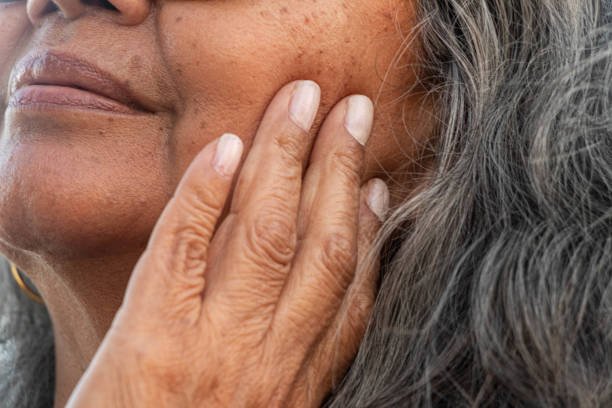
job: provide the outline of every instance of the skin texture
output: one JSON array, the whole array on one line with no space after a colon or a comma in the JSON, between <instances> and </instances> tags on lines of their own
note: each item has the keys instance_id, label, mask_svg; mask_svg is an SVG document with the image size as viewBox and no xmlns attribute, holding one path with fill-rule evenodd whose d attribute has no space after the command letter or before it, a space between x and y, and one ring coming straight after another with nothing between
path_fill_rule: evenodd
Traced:
<instances>
[{"instance_id":1,"label":"skin texture","mask_svg":"<svg viewBox=\"0 0 612 408\"><path fill-rule=\"evenodd\" d=\"M323 119L342 97L359 92L377 101L375 124L365 155L362 183L374 176L394 171L406 158L416 156L420 142L428 136L430 128L421 111L422 101L419 94L398 102L398 98L416 79L410 68L397 68L385 75L402 41L395 25L412 28L414 24L409 2L394 0L376 2L361 0L353 2L251 1L151 2L124 0L112 2L117 11L69 0L48 3L42 0L8 2L0 7L0 101L3 112L0 154L0 251L27 273L43 296L53 320L57 351L57 400L65 401L97 349L121 303L130 274L143 251L158 218L190 163L204 146L226 131L242 136L248 152L265 109L276 91L294 79L314 79L321 87L321 106L311 133L316 135ZM103 68L125 83L146 102L149 115L123 116L90 112L58 111L53 115L5 111L13 66L24 56L42 50L68 51ZM407 51L399 64L404 67L415 57ZM408 127L410 138L398 138Z\"/></svg>"},{"instance_id":2,"label":"skin texture","mask_svg":"<svg viewBox=\"0 0 612 408\"><path fill-rule=\"evenodd\" d=\"M231 406L287 406L316 407L342 375L357 348L373 301L377 267L364 259L381 220L365 204L373 187L385 183L374 179L360 191L364 147L346 131L345 116L355 99L343 100L330 112L311 152L314 137L291 120L287 107L297 93L294 82L280 90L270 105L239 176L228 214L212 236L232 181L229 171L219 172L214 156L223 142L213 142L196 157L159 220L148 247L133 272L125 300L92 363L69 401L68 407ZM372 121L372 110L361 115L361 127L367 137ZM304 166L310 155L310 166Z\"/></svg>"}]
</instances>

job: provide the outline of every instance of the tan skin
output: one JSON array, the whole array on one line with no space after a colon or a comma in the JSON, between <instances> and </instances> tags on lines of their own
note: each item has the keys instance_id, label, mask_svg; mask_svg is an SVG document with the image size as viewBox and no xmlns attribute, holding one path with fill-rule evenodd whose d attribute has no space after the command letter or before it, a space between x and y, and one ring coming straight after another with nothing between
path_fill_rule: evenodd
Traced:
<instances>
[{"instance_id":1,"label":"tan skin","mask_svg":"<svg viewBox=\"0 0 612 408\"><path fill-rule=\"evenodd\" d=\"M53 321L57 355L56 406L63 406L73 392L71 406L89 406L94 396L100 405L152 406L146 400L184 405L245 403L317 405L346 368L357 347L373 297L376 267L354 274L380 223L366 202L372 178L392 172L409 157L416 157L418 143L430 134L419 95L396 102L415 79L410 68L387 70L402 42L395 26L414 27L414 13L406 0L304 2L300 0L234 1L176 1L112 0L115 10L74 0L20 0L0 5L0 107L4 113L0 143L0 251L27 273L42 295ZM67 51L93 62L126 83L151 111L146 115L120 115L71 109L27 113L6 107L14 65L27 54L43 50ZM315 80L321 88L321 102L313 126L306 131L292 121L287 109L299 79ZM344 119L351 94L362 94L376 100L374 126L365 150L346 130ZM218 136L226 132L238 134L244 141L243 165L234 176L219 176L211 167ZM288 226L276 234L240 234L235 231L257 231L259 219ZM198 242L195 263L185 262L176 248L192 248ZM334 354L336 339L345 346L342 353ZM402 57L402 66L415 57L409 52Z\"/></svg>"}]
</instances>

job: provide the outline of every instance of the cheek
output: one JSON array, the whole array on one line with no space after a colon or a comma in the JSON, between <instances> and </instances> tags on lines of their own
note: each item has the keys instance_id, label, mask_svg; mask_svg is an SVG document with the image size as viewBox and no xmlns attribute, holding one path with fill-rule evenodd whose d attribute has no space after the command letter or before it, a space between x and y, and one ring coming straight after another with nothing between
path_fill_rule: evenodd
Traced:
<instances>
[{"instance_id":1,"label":"cheek","mask_svg":"<svg viewBox=\"0 0 612 408\"><path fill-rule=\"evenodd\" d=\"M224 132L234 132L243 138L248 149L268 102L283 85L293 80L308 79L317 81L322 89L322 100L316 124L320 123L333 106L343 97L359 93L377 99L380 107L390 105L404 89L403 82L411 82L410 65L401 70L388 71L402 40L394 28L395 15L405 28L411 26L412 15L406 12L400 16L390 5L373 8L370 2L356 1L351 8L343 7L344 2L328 0L324 7L319 3L294 0L268 0L263 7L261 2L167 2L161 7L158 23L165 62L169 67L183 104L179 111L172 135L175 148L172 153L174 167L181 175L192 159L204 145ZM396 156L397 151L405 151L396 143L389 143L388 136L393 131L379 124L374 129L367 168L369 174L375 174L381 167L392 169L405 158ZM384 80L393 85L381 92ZM391 110L385 115L395 118L399 113Z\"/></svg>"},{"instance_id":2,"label":"cheek","mask_svg":"<svg viewBox=\"0 0 612 408\"><path fill-rule=\"evenodd\" d=\"M70 122L79 128L79 132L64 132L60 137L48 127L46 132L41 124L33 123L29 129L26 125L16 130L13 137L4 137L0 144L0 242L8 242L15 247L58 256L99 256L110 251L126 251L142 246L169 197L167 170L164 166L165 151L158 142L143 143L142 133L131 131L130 117L117 125L130 130L122 134L106 134L99 130L100 123L90 119L91 125L84 123L76 125L78 118Z\"/></svg>"},{"instance_id":3,"label":"cheek","mask_svg":"<svg viewBox=\"0 0 612 408\"><path fill-rule=\"evenodd\" d=\"M267 101L282 82L289 80L289 70L278 57L279 53L287 54L290 50L283 50L282 41L258 25L254 11L245 5L234 10L217 2L205 3L167 3L161 10L159 23L162 36L162 49L182 101L173 135L177 146L176 156L179 166L184 168L192 157L206 143L225 132L233 132L247 139L255 128Z\"/></svg>"},{"instance_id":4,"label":"cheek","mask_svg":"<svg viewBox=\"0 0 612 408\"><path fill-rule=\"evenodd\" d=\"M273 96L284 84L297 79L311 79L321 83L325 96L321 112L325 111L342 93L344 74L342 68L348 66L341 52L332 52L336 47L326 38L319 38L322 31L304 27L304 14L287 16L283 10L287 7L279 7L278 16L271 11L275 2L268 3L266 7L242 5L238 7L218 3L182 3L165 3L159 15L159 25L162 36L162 48L184 105L180 110L174 131L177 167L183 169L203 145L224 132L233 132L243 137L248 147L266 107ZM306 9L300 2L299 10ZM314 22L311 16L307 21Z\"/></svg>"},{"instance_id":5,"label":"cheek","mask_svg":"<svg viewBox=\"0 0 612 408\"><path fill-rule=\"evenodd\" d=\"M0 104L4 103L6 96L7 85L9 73L17 52L18 43L29 26L24 3L19 1L18 3L0 4Z\"/></svg>"}]
</instances>

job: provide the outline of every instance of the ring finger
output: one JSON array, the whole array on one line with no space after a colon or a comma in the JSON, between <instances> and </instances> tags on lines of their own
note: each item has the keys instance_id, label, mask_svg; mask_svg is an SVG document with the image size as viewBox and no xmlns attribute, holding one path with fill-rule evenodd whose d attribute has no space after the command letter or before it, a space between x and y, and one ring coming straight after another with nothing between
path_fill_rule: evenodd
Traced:
<instances>
[{"instance_id":1,"label":"ring finger","mask_svg":"<svg viewBox=\"0 0 612 408\"><path fill-rule=\"evenodd\" d=\"M318 333L328 325L336 313L355 272L357 261L358 228L361 181L366 143L371 131L373 119L373 105L369 98L361 95L354 95L341 101L327 117L314 147L304 185L300 214L299 234L304 237L294 262L294 269L280 298L274 323L280 327L309 327L313 333Z\"/></svg>"}]
</instances>

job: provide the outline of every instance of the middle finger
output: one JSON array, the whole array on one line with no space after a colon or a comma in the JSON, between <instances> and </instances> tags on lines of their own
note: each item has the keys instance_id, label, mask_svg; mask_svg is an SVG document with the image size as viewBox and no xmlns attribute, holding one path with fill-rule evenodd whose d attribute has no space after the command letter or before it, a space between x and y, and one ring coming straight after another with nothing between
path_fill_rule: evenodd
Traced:
<instances>
[{"instance_id":1,"label":"middle finger","mask_svg":"<svg viewBox=\"0 0 612 408\"><path fill-rule=\"evenodd\" d=\"M238 178L228 218L227 237L224 253L232 255L221 259L207 276L206 296L212 301L218 296L222 296L223 302L233 307L242 307L241 312L261 314L262 302L272 307L276 302L290 269L297 243L297 213L301 196L302 176L314 138L310 130L318 109L320 98L320 90L317 84L311 81L296 81L282 88L271 102L258 129L254 142Z\"/></svg>"},{"instance_id":2,"label":"middle finger","mask_svg":"<svg viewBox=\"0 0 612 408\"><path fill-rule=\"evenodd\" d=\"M370 135L373 121L373 105L370 99L362 95L354 95L343 100L331 111L322 127L312 154L307 174L305 178L300 213L300 224L299 232L303 238L294 262L294 270L288 280L280 299L275 318L279 328L292 324L307 327L314 333L327 325L335 314L355 273L357 264L358 234L361 180L364 172L365 145Z\"/></svg>"}]
</instances>

